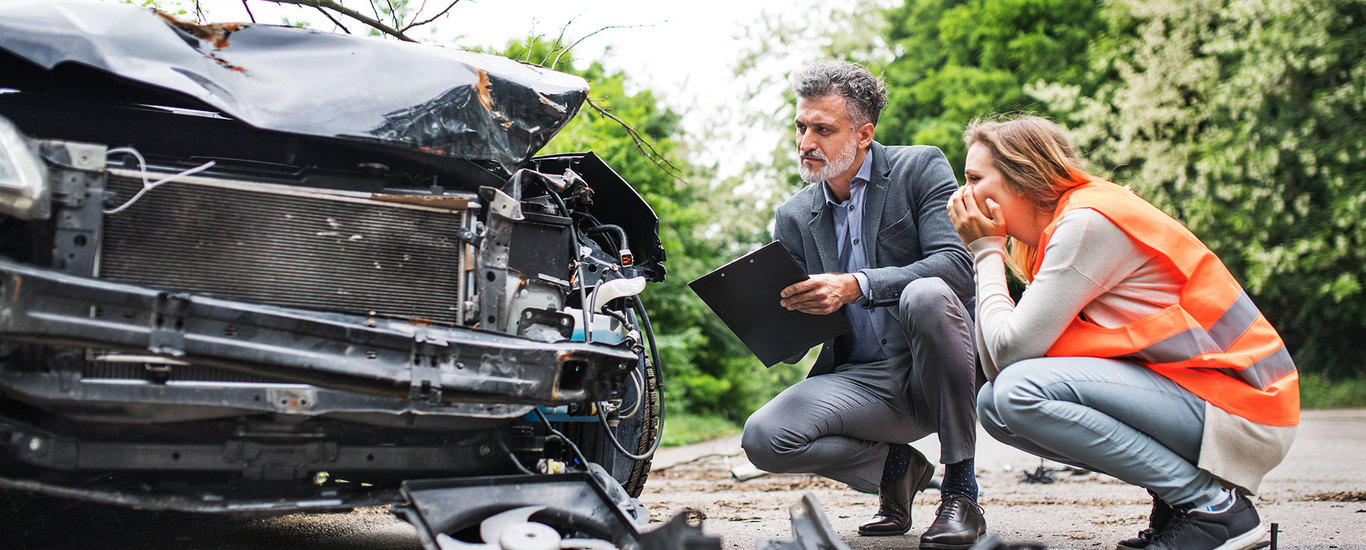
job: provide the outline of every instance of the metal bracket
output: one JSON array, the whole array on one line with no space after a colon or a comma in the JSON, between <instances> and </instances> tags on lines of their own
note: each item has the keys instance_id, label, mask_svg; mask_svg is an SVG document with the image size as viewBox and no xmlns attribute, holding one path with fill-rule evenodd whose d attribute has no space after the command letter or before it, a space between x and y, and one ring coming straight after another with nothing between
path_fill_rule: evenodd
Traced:
<instances>
[{"instance_id":1,"label":"metal bracket","mask_svg":"<svg viewBox=\"0 0 1366 550\"><path fill-rule=\"evenodd\" d=\"M267 388L267 399L276 410L283 412L298 412L312 409L317 403L317 389L310 388Z\"/></svg>"},{"instance_id":2,"label":"metal bracket","mask_svg":"<svg viewBox=\"0 0 1366 550\"><path fill-rule=\"evenodd\" d=\"M105 173L70 169L59 169L54 171L50 177L53 184L54 228L52 257L53 267L68 273L87 276L93 275L103 219L103 197L105 186Z\"/></svg>"},{"instance_id":3,"label":"metal bracket","mask_svg":"<svg viewBox=\"0 0 1366 550\"><path fill-rule=\"evenodd\" d=\"M533 338L537 337L529 331L534 327L542 327L547 331L552 331L557 334L563 339L569 339L573 336L574 320L572 316L554 310L528 308L523 310L517 324L517 334Z\"/></svg>"},{"instance_id":4,"label":"metal bracket","mask_svg":"<svg viewBox=\"0 0 1366 550\"><path fill-rule=\"evenodd\" d=\"M148 349L155 353L180 357L185 355L185 343L184 338L185 318L190 306L191 295L180 293L170 293L164 292L157 295L151 317L152 325L148 335Z\"/></svg>"},{"instance_id":5,"label":"metal bracket","mask_svg":"<svg viewBox=\"0 0 1366 550\"><path fill-rule=\"evenodd\" d=\"M440 370L436 363L436 355L428 351L429 345L420 344L414 355L411 371L411 383L408 396L410 400L424 400L435 405L441 401L442 393Z\"/></svg>"},{"instance_id":6,"label":"metal bracket","mask_svg":"<svg viewBox=\"0 0 1366 550\"><path fill-rule=\"evenodd\" d=\"M513 222L524 218L520 206L520 196L511 196L496 188L482 187L479 194L490 204L487 229L479 246L479 271L478 275L479 317L477 325L490 331L502 331L506 315L508 267L509 252L513 226ZM516 193L521 186L513 185L513 189Z\"/></svg>"},{"instance_id":7,"label":"metal bracket","mask_svg":"<svg viewBox=\"0 0 1366 550\"><path fill-rule=\"evenodd\" d=\"M483 236L467 227L462 227L454 235L459 241L477 247L482 243Z\"/></svg>"}]
</instances>

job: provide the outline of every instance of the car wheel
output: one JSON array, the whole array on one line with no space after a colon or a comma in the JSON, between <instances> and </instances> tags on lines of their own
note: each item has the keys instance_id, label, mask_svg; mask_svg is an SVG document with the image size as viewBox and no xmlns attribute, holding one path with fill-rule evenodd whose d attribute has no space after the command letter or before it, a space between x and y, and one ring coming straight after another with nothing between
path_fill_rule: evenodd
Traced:
<instances>
[{"instance_id":1,"label":"car wheel","mask_svg":"<svg viewBox=\"0 0 1366 550\"><path fill-rule=\"evenodd\" d=\"M640 455L649 451L659 433L661 396L653 366L648 358L642 358L637 364L634 376L622 400L621 419L617 426L612 429L612 433L623 447L634 454ZM566 436L575 441L586 458L601 465L633 498L640 495L648 477L651 464L651 459L634 460L619 453L599 421L564 423L557 426Z\"/></svg>"}]
</instances>

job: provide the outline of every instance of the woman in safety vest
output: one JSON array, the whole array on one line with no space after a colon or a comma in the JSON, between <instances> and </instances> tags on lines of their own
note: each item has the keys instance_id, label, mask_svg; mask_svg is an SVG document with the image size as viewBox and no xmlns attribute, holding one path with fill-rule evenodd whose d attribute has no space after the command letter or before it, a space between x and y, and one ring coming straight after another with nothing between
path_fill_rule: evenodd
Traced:
<instances>
[{"instance_id":1,"label":"woman in safety vest","mask_svg":"<svg viewBox=\"0 0 1366 550\"><path fill-rule=\"evenodd\" d=\"M985 430L998 440L1038 456L1100 472L1148 489L1154 498L1149 528L1118 545L1120 549L1235 549L1254 545L1266 532L1248 497L1288 450L1299 421L1298 373L1281 339L1219 259L1184 226L1127 189L1085 173L1058 125L1040 117L1023 116L1010 119L972 122L966 132L965 185L949 199L948 213L974 258L977 280L977 343L988 382L978 394L978 413ZM1006 266L1029 285L1016 304L1007 289Z\"/></svg>"}]
</instances>

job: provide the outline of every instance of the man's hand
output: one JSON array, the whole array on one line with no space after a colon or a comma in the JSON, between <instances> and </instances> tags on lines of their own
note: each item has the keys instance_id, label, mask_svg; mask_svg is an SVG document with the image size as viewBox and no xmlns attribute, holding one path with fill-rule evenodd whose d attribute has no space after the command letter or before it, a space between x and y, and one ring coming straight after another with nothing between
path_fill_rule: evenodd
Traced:
<instances>
[{"instance_id":1,"label":"man's hand","mask_svg":"<svg viewBox=\"0 0 1366 550\"><path fill-rule=\"evenodd\" d=\"M841 307L858 299L863 294L854 275L845 273L812 274L809 279L791 285L781 291L781 305L788 309L810 314L824 315L836 311Z\"/></svg>"}]
</instances>

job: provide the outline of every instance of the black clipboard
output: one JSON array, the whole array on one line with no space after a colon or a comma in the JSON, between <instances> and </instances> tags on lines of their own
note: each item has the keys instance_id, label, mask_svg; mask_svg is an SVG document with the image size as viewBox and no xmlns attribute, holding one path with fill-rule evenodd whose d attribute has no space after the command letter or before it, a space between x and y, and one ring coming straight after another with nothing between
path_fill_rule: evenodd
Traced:
<instances>
[{"instance_id":1,"label":"black clipboard","mask_svg":"<svg viewBox=\"0 0 1366 550\"><path fill-rule=\"evenodd\" d=\"M809 278L780 243L775 241L757 250L740 257L689 283L690 287L767 367L805 352L812 347L850 331L851 327L843 314L816 315L788 310L780 305L780 291L790 285Z\"/></svg>"}]
</instances>

